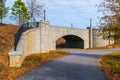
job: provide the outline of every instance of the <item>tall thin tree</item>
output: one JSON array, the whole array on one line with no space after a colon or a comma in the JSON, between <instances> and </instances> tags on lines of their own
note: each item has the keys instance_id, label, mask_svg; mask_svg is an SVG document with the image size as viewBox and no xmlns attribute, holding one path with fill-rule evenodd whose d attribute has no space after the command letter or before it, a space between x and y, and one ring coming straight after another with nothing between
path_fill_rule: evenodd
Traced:
<instances>
[{"instance_id":1,"label":"tall thin tree","mask_svg":"<svg viewBox=\"0 0 120 80\"><path fill-rule=\"evenodd\" d=\"M5 1L7 0L0 0L0 23L2 23L3 18L6 17L6 16L8 12L8 7L5 7Z\"/></svg>"},{"instance_id":2,"label":"tall thin tree","mask_svg":"<svg viewBox=\"0 0 120 80\"><path fill-rule=\"evenodd\" d=\"M20 25L26 22L30 19L30 16L28 12L27 8L25 4L22 0L16 0L13 5L12 9L12 13L18 20L18 24Z\"/></svg>"}]
</instances>

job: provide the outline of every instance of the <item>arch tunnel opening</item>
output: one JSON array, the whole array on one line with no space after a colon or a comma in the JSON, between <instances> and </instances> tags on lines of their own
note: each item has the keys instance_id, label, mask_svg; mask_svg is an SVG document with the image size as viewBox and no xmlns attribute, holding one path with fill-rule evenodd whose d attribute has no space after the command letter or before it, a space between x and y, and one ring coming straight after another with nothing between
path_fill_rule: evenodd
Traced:
<instances>
[{"instance_id":1,"label":"arch tunnel opening","mask_svg":"<svg viewBox=\"0 0 120 80\"><path fill-rule=\"evenodd\" d=\"M77 36L73 35L67 35L65 36L64 36L60 38L56 41L56 48L77 48L84 49L84 40L81 38Z\"/></svg>"}]
</instances>

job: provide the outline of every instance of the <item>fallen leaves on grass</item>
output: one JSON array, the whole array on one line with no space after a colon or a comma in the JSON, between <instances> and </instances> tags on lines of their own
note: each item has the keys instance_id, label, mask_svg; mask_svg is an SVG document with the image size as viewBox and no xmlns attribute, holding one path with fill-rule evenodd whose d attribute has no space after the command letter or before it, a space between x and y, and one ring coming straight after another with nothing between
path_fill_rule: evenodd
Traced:
<instances>
[{"instance_id":1,"label":"fallen leaves on grass","mask_svg":"<svg viewBox=\"0 0 120 80\"><path fill-rule=\"evenodd\" d=\"M113 52L113 53L102 56L100 59L101 66L107 76L109 80L120 80L120 52Z\"/></svg>"},{"instance_id":2,"label":"fallen leaves on grass","mask_svg":"<svg viewBox=\"0 0 120 80\"><path fill-rule=\"evenodd\" d=\"M10 49L11 49L14 44L14 35L18 29L20 27L12 25L8 24L10 25L6 24L0 24L0 65L3 65L1 66L0 67L4 66L8 66L8 53Z\"/></svg>"},{"instance_id":3,"label":"fallen leaves on grass","mask_svg":"<svg viewBox=\"0 0 120 80\"><path fill-rule=\"evenodd\" d=\"M11 68L7 67L3 69L2 70L0 73L0 79L5 80L15 80L15 78L20 76L21 75L26 73L27 72L32 70L41 65L45 63L59 58L69 54L68 52L60 51L56 51L58 50L54 51L51 51L47 53L35 54L29 56L25 58L24 63L23 61L22 67L18 68Z\"/></svg>"}]
</instances>

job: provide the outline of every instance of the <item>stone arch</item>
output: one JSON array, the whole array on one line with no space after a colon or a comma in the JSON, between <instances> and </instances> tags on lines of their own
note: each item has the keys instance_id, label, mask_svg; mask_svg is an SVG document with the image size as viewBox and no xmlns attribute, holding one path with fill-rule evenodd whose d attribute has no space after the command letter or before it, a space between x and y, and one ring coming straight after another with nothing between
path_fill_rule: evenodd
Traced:
<instances>
[{"instance_id":1,"label":"stone arch","mask_svg":"<svg viewBox=\"0 0 120 80\"><path fill-rule=\"evenodd\" d=\"M56 47L59 48L79 48L84 49L84 41L81 37L74 35L67 35L63 36L56 40Z\"/></svg>"}]
</instances>

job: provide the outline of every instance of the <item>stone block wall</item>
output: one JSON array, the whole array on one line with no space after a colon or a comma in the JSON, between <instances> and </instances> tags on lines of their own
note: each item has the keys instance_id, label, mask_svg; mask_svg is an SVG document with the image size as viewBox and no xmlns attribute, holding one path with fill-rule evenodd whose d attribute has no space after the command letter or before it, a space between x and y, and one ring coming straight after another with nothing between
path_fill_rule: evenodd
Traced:
<instances>
[{"instance_id":1,"label":"stone block wall","mask_svg":"<svg viewBox=\"0 0 120 80\"><path fill-rule=\"evenodd\" d=\"M89 30L88 29L84 29L72 28L60 26L51 26L52 30L54 30L55 35L54 33L55 39L55 41L64 36L70 35L74 35L79 37L80 38L84 41L84 48L89 48Z\"/></svg>"},{"instance_id":2,"label":"stone block wall","mask_svg":"<svg viewBox=\"0 0 120 80\"><path fill-rule=\"evenodd\" d=\"M10 56L9 59L10 57L10 61L9 64L10 62L10 67L20 67L22 63L22 56L16 55L18 56Z\"/></svg>"},{"instance_id":3,"label":"stone block wall","mask_svg":"<svg viewBox=\"0 0 120 80\"><path fill-rule=\"evenodd\" d=\"M36 28L38 29L34 28L36 29L32 29L27 31L22 34L22 37L21 37L17 47L17 50L15 51L12 49L9 53L9 61L10 59L9 63L10 67L19 67L23 64L22 63L24 60L26 56L37 53L40 53L40 29Z\"/></svg>"},{"instance_id":4,"label":"stone block wall","mask_svg":"<svg viewBox=\"0 0 120 80\"><path fill-rule=\"evenodd\" d=\"M103 39L102 35L100 35L100 33L98 29L93 29L93 47L101 47L109 45L109 40L107 40Z\"/></svg>"},{"instance_id":5,"label":"stone block wall","mask_svg":"<svg viewBox=\"0 0 120 80\"><path fill-rule=\"evenodd\" d=\"M25 56L27 56L34 53L40 53L40 29L33 29L29 30L27 32L23 33L25 35L24 40L25 40L24 47L24 52Z\"/></svg>"},{"instance_id":6,"label":"stone block wall","mask_svg":"<svg viewBox=\"0 0 120 80\"><path fill-rule=\"evenodd\" d=\"M40 47L40 52L43 53L48 52L50 50L55 50L56 48L56 43L55 38L54 34L55 36L55 31L53 30L49 24L50 23L46 21L45 23L44 21L39 24L40 34L40 44L41 42Z\"/></svg>"}]
</instances>

